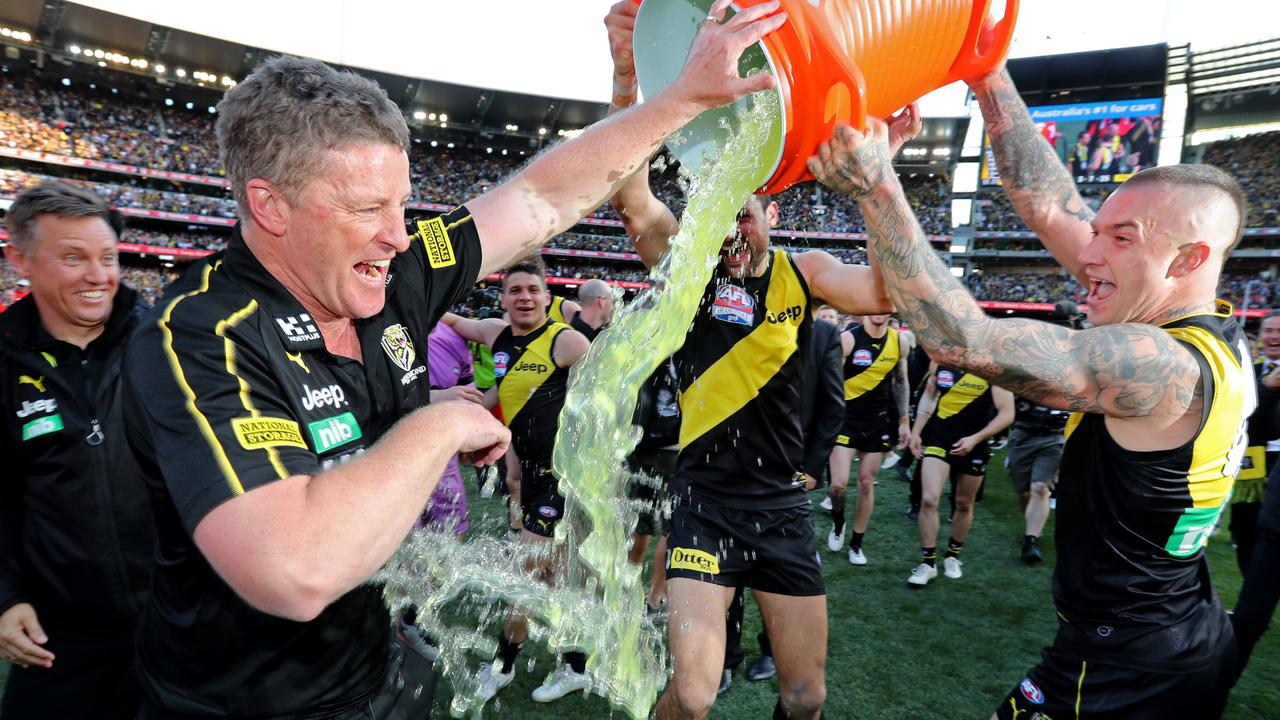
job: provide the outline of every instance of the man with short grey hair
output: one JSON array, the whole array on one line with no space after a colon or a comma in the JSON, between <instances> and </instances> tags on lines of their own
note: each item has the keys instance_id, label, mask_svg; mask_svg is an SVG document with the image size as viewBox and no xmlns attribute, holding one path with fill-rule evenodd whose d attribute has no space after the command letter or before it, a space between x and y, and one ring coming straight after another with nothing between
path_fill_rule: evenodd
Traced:
<instances>
[{"instance_id":1,"label":"man with short grey hair","mask_svg":"<svg viewBox=\"0 0 1280 720\"><path fill-rule=\"evenodd\" d=\"M578 289L578 296L580 309L569 324L576 330L592 341L601 332L611 319L614 309L614 297L612 285L600 279L590 279Z\"/></svg>"},{"instance_id":2,"label":"man with short grey hair","mask_svg":"<svg viewBox=\"0 0 1280 720\"><path fill-rule=\"evenodd\" d=\"M30 718L134 719L139 703L134 664L134 635L153 564L154 524L142 475L125 439L121 370L126 341L136 323L137 294L119 284L116 218L102 199L89 191L60 184L46 184L21 192L5 217L10 241L4 254L32 290L0 317L0 445L6 469L0 475L0 657L11 664L0 713L7 720Z\"/></svg>"},{"instance_id":3,"label":"man with short grey hair","mask_svg":"<svg viewBox=\"0 0 1280 720\"><path fill-rule=\"evenodd\" d=\"M413 237L404 231L404 209L411 193L405 123L400 112L374 83L315 61L279 58L269 61L226 94L218 109L217 134L241 218L222 261L206 268L190 291L168 302L136 338L130 357L132 443L146 470L159 524L161 561L138 642L145 713L166 717L425 717L431 705L431 667L411 650L392 643L380 588L366 583L406 536L454 452L486 465L503 456L511 434L475 402L430 404L424 353L430 328L476 281L540 246L601 204L673 132L705 110L775 84L771 76L738 77L740 53L784 21L775 1L702 26L681 78L642 106L592 127L539 157L501 186L440 217L418 221Z\"/></svg>"}]
</instances>

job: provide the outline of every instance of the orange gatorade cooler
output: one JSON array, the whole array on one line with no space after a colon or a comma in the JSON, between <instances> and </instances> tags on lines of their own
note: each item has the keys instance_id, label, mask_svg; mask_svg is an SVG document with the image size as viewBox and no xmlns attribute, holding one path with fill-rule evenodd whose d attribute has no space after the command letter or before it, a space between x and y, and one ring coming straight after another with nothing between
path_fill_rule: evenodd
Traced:
<instances>
[{"instance_id":1,"label":"orange gatorade cooler","mask_svg":"<svg viewBox=\"0 0 1280 720\"><path fill-rule=\"evenodd\" d=\"M776 193L811 177L804 164L829 137L835 124L843 121L862 128L868 115L883 118L935 89L954 82L982 75L994 68L1008 52L1020 0L780 0L789 21L742 54L740 72L767 71L777 78L777 88L704 113L685 128L671 150L695 172L703 160L717 155L741 114L754 102L776 103L778 119L765 147L767 173L759 179L761 193ZM633 43L639 86L646 95L652 95L679 76L693 38L706 17L713 0L643 0L637 16ZM731 6L731 14L767 0L739 0Z\"/></svg>"}]
</instances>

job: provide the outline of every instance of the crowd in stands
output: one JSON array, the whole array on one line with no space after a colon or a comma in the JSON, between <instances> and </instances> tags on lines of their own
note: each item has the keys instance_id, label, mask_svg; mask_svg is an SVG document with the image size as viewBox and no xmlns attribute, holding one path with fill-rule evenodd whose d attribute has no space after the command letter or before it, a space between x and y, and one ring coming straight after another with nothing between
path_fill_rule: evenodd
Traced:
<instances>
[{"instance_id":1,"label":"crowd in stands","mask_svg":"<svg viewBox=\"0 0 1280 720\"><path fill-rule=\"evenodd\" d=\"M1012 302L1053 303L1063 299L1082 302L1088 293L1075 279L1065 272L1034 273L1026 272L978 272L967 274L965 280L969 289L976 298L983 300L996 300Z\"/></svg>"},{"instance_id":2,"label":"crowd in stands","mask_svg":"<svg viewBox=\"0 0 1280 720\"><path fill-rule=\"evenodd\" d=\"M213 138L212 121L205 108L189 110L162 106L129 98L109 88L90 85L63 87L38 80L0 79L0 143L12 147L94 159L104 159L140 167L213 176L222 175Z\"/></svg>"},{"instance_id":3,"label":"crowd in stands","mask_svg":"<svg viewBox=\"0 0 1280 720\"><path fill-rule=\"evenodd\" d=\"M1008 231L1029 232L1027 226L1018 215L1007 195L998 187L982 189L975 201L975 231ZM1086 203L1095 211L1114 188L1100 187L1081 187L1080 192Z\"/></svg>"},{"instance_id":4,"label":"crowd in stands","mask_svg":"<svg viewBox=\"0 0 1280 720\"><path fill-rule=\"evenodd\" d=\"M236 203L232 198L165 191L127 185L111 184L56 177L17 170L0 169L0 196L13 197L20 190L50 181L58 181L90 189L106 199L114 207L138 208L212 217L232 218L236 217Z\"/></svg>"},{"instance_id":5,"label":"crowd in stands","mask_svg":"<svg viewBox=\"0 0 1280 720\"><path fill-rule=\"evenodd\" d=\"M610 235L566 233L550 241L549 247L555 248L622 253L635 253L634 248L629 238L623 235Z\"/></svg>"},{"instance_id":6,"label":"crowd in stands","mask_svg":"<svg viewBox=\"0 0 1280 720\"><path fill-rule=\"evenodd\" d=\"M126 227L120 239L122 242L161 247L210 250L217 251L225 249L229 235L219 234L200 232L165 232L148 229L142 229Z\"/></svg>"},{"instance_id":7,"label":"crowd in stands","mask_svg":"<svg viewBox=\"0 0 1280 720\"><path fill-rule=\"evenodd\" d=\"M0 78L0 146L123 162L137 166L215 176L222 175L213 141L214 116L204 108L193 109L126 97L110 88L79 84L64 86L51 79ZM518 170L534 154L437 147L419 140L409 152L416 201L454 205L485 192ZM1204 149L1202 161L1223 167L1239 180L1249 198L1249 226L1280 227L1280 132L1217 142ZM780 230L862 233L866 230L856 204L810 181L777 195ZM116 206L225 218L235 217L234 199L207 194L174 192L127 184L125 178L109 182L57 179L91 188ZM965 280L980 299L1051 303L1063 297L1082 301L1085 292L1073 279L1061 273L1002 272L971 273ZM951 235L949 178L919 173L900 177L927 235ZM177 232L128 228L121 240L148 245L182 248L223 249L226 232L201 232L194 226ZM1027 231L1005 194L997 187L980 191L975 208L976 231ZM551 273L578 279L601 276L617 280L643 281L646 275L637 263L580 261L548 256ZM1240 305L1250 280L1256 280L1248 302L1256 308L1280 300L1280 288L1274 280L1260 281L1256 275L1225 275L1221 294ZM552 248L630 253L634 250L625 236L606 233L566 233L550 243ZM654 193L679 215L686 201L671 169L660 159L650 171ZM11 197L19 190L54 177L22 170L0 169L0 196ZM127 280L153 299L163 284L158 271L130 269ZM974 250L1034 251L1042 249L1037 241L1016 239L1003 241L978 240ZM833 244L825 249L849 264L867 260L862 245ZM1095 210L1112 189L1086 186L1081 193ZM1247 238L1242 249L1270 249L1278 245L1273 238ZM618 218L607 203L594 213L598 218ZM778 245L802 251L804 240L779 240ZM4 266L0 289L14 285L10 269Z\"/></svg>"},{"instance_id":8,"label":"crowd in stands","mask_svg":"<svg viewBox=\"0 0 1280 720\"><path fill-rule=\"evenodd\" d=\"M1231 302L1237 307L1244 307L1247 290L1249 307L1274 307L1276 303L1280 301L1280 284L1274 278L1263 278L1256 274L1248 275L1223 275L1221 279L1218 296Z\"/></svg>"},{"instance_id":9,"label":"crowd in stands","mask_svg":"<svg viewBox=\"0 0 1280 720\"><path fill-rule=\"evenodd\" d=\"M45 88L29 83L0 78L0 146L66 155L74 154L71 144L71 135L66 131L65 122L56 122L56 93ZM96 152L96 148L85 148L85 152ZM97 157L97 154L84 154L83 157Z\"/></svg>"},{"instance_id":10,"label":"crowd in stands","mask_svg":"<svg viewBox=\"0 0 1280 720\"><path fill-rule=\"evenodd\" d=\"M989 270L967 275L963 281L979 300L1040 303L1052 303L1064 298L1083 303L1086 299L1086 290L1067 274L1060 272L1041 273ZM1239 307L1243 306L1246 287L1249 293L1249 308L1272 307L1280 302L1280 281L1274 278L1262 278L1255 274L1223 275L1219 295ZM581 279L596 277L617 281L647 282L647 274L639 265L614 263L604 264L565 262L553 257L546 257L548 276ZM148 306L158 300L165 285L172 281L181 269L163 271L157 268L132 266L125 255L121 281L139 290ZM0 257L0 292L17 287L19 278L11 266ZM849 257L841 258L848 262L866 261L861 248L847 250ZM126 240L136 242L138 236L126 231Z\"/></svg>"},{"instance_id":11,"label":"crowd in stands","mask_svg":"<svg viewBox=\"0 0 1280 720\"><path fill-rule=\"evenodd\" d=\"M1203 162L1218 166L1232 175L1242 187L1248 200L1247 227L1280 227L1280 132L1271 132L1216 142L1208 146L1203 155Z\"/></svg>"},{"instance_id":12,"label":"crowd in stands","mask_svg":"<svg viewBox=\"0 0 1280 720\"><path fill-rule=\"evenodd\" d=\"M0 145L115 161L138 166L216 176L222 175L213 140L214 116L204 107L189 108L129 97L110 88L79 83L64 87L52 78L4 78L0 80ZM409 153L417 201L455 205L486 191L516 171L529 157L510 151L433 147L419 140ZM1249 227L1280 227L1280 133L1268 133L1214 143L1206 148L1202 161L1221 166L1237 177L1250 199ZM778 195L781 229L859 233L866 230L855 204L809 181ZM918 173L901 179L927 235L950 235L950 184L947 176ZM978 231L1023 231L1027 230L1000 189L990 188L978 195ZM678 212L683 209L683 196L662 162L653 171L655 193ZM1087 202L1096 207L1109 192L1108 188L1083 188ZM596 211L596 217L616 217L607 205ZM215 210L230 216L227 206Z\"/></svg>"},{"instance_id":13,"label":"crowd in stands","mask_svg":"<svg viewBox=\"0 0 1280 720\"><path fill-rule=\"evenodd\" d=\"M544 256L547 274L551 276L584 280L594 278L604 278L609 280L627 282L648 282L648 272L641 266L637 264L626 264L612 263L608 264L573 262L552 256Z\"/></svg>"}]
</instances>

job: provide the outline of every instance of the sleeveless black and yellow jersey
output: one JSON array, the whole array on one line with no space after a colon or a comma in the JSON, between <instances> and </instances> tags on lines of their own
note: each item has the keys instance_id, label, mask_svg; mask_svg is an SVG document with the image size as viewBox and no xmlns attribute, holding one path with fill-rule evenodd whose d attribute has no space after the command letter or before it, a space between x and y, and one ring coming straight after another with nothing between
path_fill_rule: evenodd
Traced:
<instances>
[{"instance_id":1,"label":"sleeveless black and yellow jersey","mask_svg":"<svg viewBox=\"0 0 1280 720\"><path fill-rule=\"evenodd\" d=\"M891 396L892 384L895 380L895 370L900 357L900 345L898 331L890 326L886 328L886 334L880 338L873 338L863 326L857 326L850 331L853 341L853 347L843 366L845 407L847 420L852 422L895 414Z\"/></svg>"},{"instance_id":2,"label":"sleeveless black and yellow jersey","mask_svg":"<svg viewBox=\"0 0 1280 720\"><path fill-rule=\"evenodd\" d=\"M551 303L548 309L548 317L553 323L568 324L563 311L563 307L565 300L564 296L552 295Z\"/></svg>"},{"instance_id":3,"label":"sleeveless black and yellow jersey","mask_svg":"<svg viewBox=\"0 0 1280 720\"><path fill-rule=\"evenodd\" d=\"M978 432L988 424L995 413L995 408L990 384L983 378L960 369L938 365L934 377L937 399L933 415L928 420L921 434L924 445L949 448L958 440Z\"/></svg>"},{"instance_id":4,"label":"sleeveless black and yellow jersey","mask_svg":"<svg viewBox=\"0 0 1280 720\"><path fill-rule=\"evenodd\" d=\"M732 280L719 275L711 280L676 361L680 379L681 447L673 489L677 496L708 499L724 507L770 509L798 506L808 502L802 485L795 482L803 462L804 444L800 417L803 355L797 348L806 340L811 326L809 289L793 260L784 250L773 250L764 276Z\"/></svg>"},{"instance_id":5,"label":"sleeveless black and yellow jersey","mask_svg":"<svg viewBox=\"0 0 1280 720\"><path fill-rule=\"evenodd\" d=\"M1196 357L1201 369L1204 406L1199 430L1192 439L1175 449L1141 452L1124 449L1109 435L1104 416L1073 414L1068 423L1057 492L1056 533L1058 560L1052 587L1061 622L1058 640L1084 658L1156 670L1189 669L1206 662L1220 646L1228 622L1211 584L1203 550L1226 505L1246 448L1245 424L1257 401L1246 342L1231 314L1231 305L1219 300L1218 313L1192 315L1161 326Z\"/></svg>"},{"instance_id":6,"label":"sleeveless black and yellow jersey","mask_svg":"<svg viewBox=\"0 0 1280 720\"><path fill-rule=\"evenodd\" d=\"M515 335L509 325L498 335L493 344L494 375L504 422L512 432L512 444L523 466L549 470L560 411L564 402L568 370L557 366L552 357L553 344L560 333L571 330L567 325L548 320L536 330L523 335Z\"/></svg>"}]
</instances>

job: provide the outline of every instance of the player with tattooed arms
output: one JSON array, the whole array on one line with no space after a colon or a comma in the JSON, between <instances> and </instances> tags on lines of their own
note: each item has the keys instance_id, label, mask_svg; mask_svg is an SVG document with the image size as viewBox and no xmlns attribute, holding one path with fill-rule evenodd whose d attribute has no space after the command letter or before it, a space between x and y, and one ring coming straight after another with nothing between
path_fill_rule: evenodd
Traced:
<instances>
[{"instance_id":1,"label":"player with tattooed arms","mask_svg":"<svg viewBox=\"0 0 1280 720\"><path fill-rule=\"evenodd\" d=\"M1001 703L993 718L1048 717L1218 717L1225 699L1223 678L1237 660L1231 627L1210 582L1203 548L1225 506L1245 448L1245 422L1256 400L1247 347L1228 303L1214 299L1222 265L1240 238L1246 211L1239 187L1228 174L1207 165L1149 168L1123 183L1094 215L1083 202L1064 167L1034 126L1007 72L1002 69L973 81L1007 193L1021 216L1055 256L1089 289L1088 316L1094 328L1078 331L1026 319L989 319L930 247L892 169L888 128L872 119L865 133L841 126L809 164L820 181L858 201L867 223L870 251L876 256L897 310L935 361L976 374L1045 406L1071 410L1058 487L1054 597L1060 621L1057 635L1038 663Z\"/></svg>"}]
</instances>

